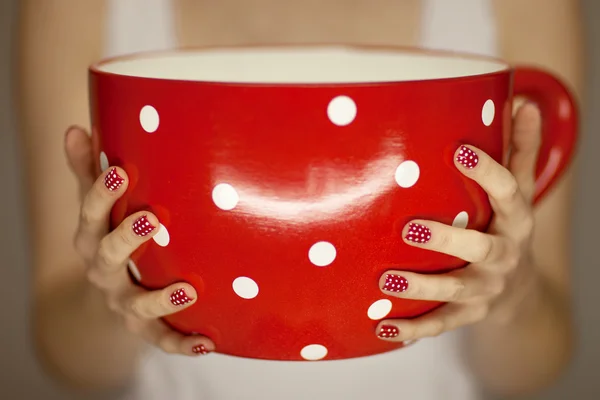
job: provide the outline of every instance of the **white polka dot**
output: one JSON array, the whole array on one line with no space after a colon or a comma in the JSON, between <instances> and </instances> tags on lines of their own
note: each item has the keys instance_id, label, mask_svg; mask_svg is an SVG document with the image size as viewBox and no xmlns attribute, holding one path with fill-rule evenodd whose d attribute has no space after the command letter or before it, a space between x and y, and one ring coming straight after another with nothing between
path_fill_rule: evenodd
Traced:
<instances>
[{"instance_id":1,"label":"white polka dot","mask_svg":"<svg viewBox=\"0 0 600 400\"><path fill-rule=\"evenodd\" d=\"M259 291L259 288L255 281L250 278L246 277L237 277L233 282L232 286L235 293L239 296L245 299L251 299L257 296Z\"/></svg>"},{"instance_id":2,"label":"white polka dot","mask_svg":"<svg viewBox=\"0 0 600 400\"><path fill-rule=\"evenodd\" d=\"M134 260L129 260L128 262L128 266L129 270L136 280L136 281L140 282L142 278L140 273L136 265L133 261Z\"/></svg>"},{"instance_id":3,"label":"white polka dot","mask_svg":"<svg viewBox=\"0 0 600 400\"><path fill-rule=\"evenodd\" d=\"M222 183L217 185L213 190L212 195L213 200L216 206L223 210L227 210L226 211L234 209L237 205L239 201L239 196L237 192L234 187L226 183Z\"/></svg>"},{"instance_id":4,"label":"white polka dot","mask_svg":"<svg viewBox=\"0 0 600 400\"><path fill-rule=\"evenodd\" d=\"M332 263L335 259L337 254L336 249L333 244L328 242L322 241L314 244L310 247L308 255L310 260L314 265L321 267L326 266Z\"/></svg>"},{"instance_id":5,"label":"white polka dot","mask_svg":"<svg viewBox=\"0 0 600 400\"><path fill-rule=\"evenodd\" d=\"M153 240L160 246L164 247L168 245L170 241L170 235L167 229L163 224L159 224L159 229L157 233L153 236Z\"/></svg>"},{"instance_id":6,"label":"white polka dot","mask_svg":"<svg viewBox=\"0 0 600 400\"><path fill-rule=\"evenodd\" d=\"M452 225L453 226L459 228L463 228L463 229L467 227L469 220L469 216L467 212L465 211L461 211L463 212L458 213L454 219Z\"/></svg>"},{"instance_id":7,"label":"white polka dot","mask_svg":"<svg viewBox=\"0 0 600 400\"><path fill-rule=\"evenodd\" d=\"M140 123L142 127L146 132L151 133L155 132L159 126L159 115L156 109L153 106L147 105L141 109L139 116Z\"/></svg>"},{"instance_id":8,"label":"white polka dot","mask_svg":"<svg viewBox=\"0 0 600 400\"><path fill-rule=\"evenodd\" d=\"M328 351L326 347L322 345L318 344L313 344L305 346L300 353L302 358L306 360L313 361L323 359L327 355Z\"/></svg>"},{"instance_id":9,"label":"white polka dot","mask_svg":"<svg viewBox=\"0 0 600 400\"><path fill-rule=\"evenodd\" d=\"M408 160L401 163L397 168L395 174L395 179L397 183L400 187L407 188L411 187L416 184L420 176L420 169L417 163L411 160Z\"/></svg>"},{"instance_id":10,"label":"white polka dot","mask_svg":"<svg viewBox=\"0 0 600 400\"><path fill-rule=\"evenodd\" d=\"M494 102L490 99L488 99L485 103L482 109L482 120L485 126L490 126L492 123L494 119L495 115L495 106Z\"/></svg>"},{"instance_id":11,"label":"white polka dot","mask_svg":"<svg viewBox=\"0 0 600 400\"><path fill-rule=\"evenodd\" d=\"M100 158L99 156L100 162L100 167L103 172L109 168L109 162L106 154L102 151L101 153L100 151Z\"/></svg>"},{"instance_id":12,"label":"white polka dot","mask_svg":"<svg viewBox=\"0 0 600 400\"><path fill-rule=\"evenodd\" d=\"M338 126L345 126L351 123L355 118L357 114L357 108L355 103L350 97L346 96L338 96L333 99L330 102L327 109L327 113L329 118L332 123Z\"/></svg>"},{"instance_id":13,"label":"white polka dot","mask_svg":"<svg viewBox=\"0 0 600 400\"><path fill-rule=\"evenodd\" d=\"M374 302L369 308L367 312L369 318L373 320L378 320L384 318L388 315L392 308L392 304L390 300L386 299L381 299Z\"/></svg>"}]
</instances>

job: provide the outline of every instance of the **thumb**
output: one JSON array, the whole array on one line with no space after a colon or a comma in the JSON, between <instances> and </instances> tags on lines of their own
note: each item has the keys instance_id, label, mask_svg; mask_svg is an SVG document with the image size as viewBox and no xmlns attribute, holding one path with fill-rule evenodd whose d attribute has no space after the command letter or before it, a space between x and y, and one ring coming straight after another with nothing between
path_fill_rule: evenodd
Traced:
<instances>
[{"instance_id":1,"label":"thumb","mask_svg":"<svg viewBox=\"0 0 600 400\"><path fill-rule=\"evenodd\" d=\"M510 158L509 169L514 175L521 190L528 201L531 201L535 190L535 171L541 140L541 116L538 108L534 104L526 103L517 111L514 121L512 136L512 149Z\"/></svg>"},{"instance_id":2,"label":"thumb","mask_svg":"<svg viewBox=\"0 0 600 400\"><path fill-rule=\"evenodd\" d=\"M78 180L82 194L85 194L93 184L95 180L92 144L91 139L87 132L83 129L79 127L70 127L65 134L64 145L68 164L72 172L74 173Z\"/></svg>"}]
</instances>

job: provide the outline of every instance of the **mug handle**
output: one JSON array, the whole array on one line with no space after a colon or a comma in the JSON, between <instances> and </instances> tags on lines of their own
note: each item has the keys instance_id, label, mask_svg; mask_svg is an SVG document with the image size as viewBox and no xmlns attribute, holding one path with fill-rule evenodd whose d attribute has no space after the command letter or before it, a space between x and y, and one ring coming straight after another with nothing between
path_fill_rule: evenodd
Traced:
<instances>
[{"instance_id":1,"label":"mug handle","mask_svg":"<svg viewBox=\"0 0 600 400\"><path fill-rule=\"evenodd\" d=\"M535 175L535 188L533 201L534 205L539 202L562 175L573 158L578 137L578 127L579 121L578 110L574 96L562 81L553 75L543 70L533 67L514 67L513 88L514 96L521 96L537 104L541 113L542 123L542 141L539 153Z\"/></svg>"}]
</instances>

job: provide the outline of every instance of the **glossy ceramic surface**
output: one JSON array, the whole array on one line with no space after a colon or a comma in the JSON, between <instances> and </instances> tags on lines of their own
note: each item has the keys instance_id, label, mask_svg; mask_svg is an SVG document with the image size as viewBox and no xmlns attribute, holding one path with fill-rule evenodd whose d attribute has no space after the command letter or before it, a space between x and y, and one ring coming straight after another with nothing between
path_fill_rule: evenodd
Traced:
<instances>
[{"instance_id":1,"label":"glossy ceramic surface","mask_svg":"<svg viewBox=\"0 0 600 400\"><path fill-rule=\"evenodd\" d=\"M384 49L392 55L424 57L415 64L428 74L418 81L419 70L386 81L388 70L378 74L376 61L363 69L364 81L356 71L335 75L325 59L319 61L296 54L295 69L310 70L314 78L323 69L322 79L286 80L286 69L280 66L272 82L261 81L261 74L247 73L248 81L155 79L147 68L140 78L103 70L110 60L90 68L90 85L93 134L99 169L118 164L128 172L131 182L126 195L113 209L112 226L134 211L152 210L162 222L160 233L132 256L131 273L142 286L153 290L181 280L191 283L200 294L196 305L165 320L178 331L208 335L222 354L278 360L326 360L365 356L400 348L402 344L378 340L374 329L380 319L414 317L436 308L439 303L394 299L379 291L378 279L389 267L424 272L441 272L466 265L460 259L404 245L399 232L411 218L424 218L471 229L485 230L492 214L484 191L457 171L451 159L461 143L478 146L500 162L506 154L510 130L513 93L530 97L540 105L545 122L543 151L539 161L537 201L569 163L576 137L577 121L572 97L560 82L540 70L507 68L501 63L487 71L462 77L459 67L451 77L439 59L460 59L462 63L499 62L475 57L404 49ZM270 49L272 60L285 60L295 48ZM226 71L234 61L217 55L211 62ZM356 48L358 58L371 56ZM251 51L243 60L253 60Z\"/></svg>"}]
</instances>

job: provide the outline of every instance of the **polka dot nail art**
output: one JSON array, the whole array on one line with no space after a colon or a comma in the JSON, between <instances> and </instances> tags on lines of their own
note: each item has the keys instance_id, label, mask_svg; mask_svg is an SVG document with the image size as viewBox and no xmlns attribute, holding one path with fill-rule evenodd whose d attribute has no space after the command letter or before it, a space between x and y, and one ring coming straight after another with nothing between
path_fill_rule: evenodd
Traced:
<instances>
[{"instance_id":1,"label":"polka dot nail art","mask_svg":"<svg viewBox=\"0 0 600 400\"><path fill-rule=\"evenodd\" d=\"M136 235L141 236L145 236L152 232L156 227L151 224L148 219L145 215L136 220L133 224L133 230Z\"/></svg>"},{"instance_id":2,"label":"polka dot nail art","mask_svg":"<svg viewBox=\"0 0 600 400\"><path fill-rule=\"evenodd\" d=\"M460 147L458 155L456 156L456 160L467 169L471 169L477 166L479 160L477 155L474 151L464 145Z\"/></svg>"},{"instance_id":3,"label":"polka dot nail art","mask_svg":"<svg viewBox=\"0 0 600 400\"><path fill-rule=\"evenodd\" d=\"M112 168L109 173L105 176L104 183L106 187L109 191L116 191L123 184L124 180L117 172L116 168Z\"/></svg>"},{"instance_id":4,"label":"polka dot nail art","mask_svg":"<svg viewBox=\"0 0 600 400\"><path fill-rule=\"evenodd\" d=\"M209 353L209 352L204 345L200 344L201 345L197 345L192 348L193 353L201 355L205 355Z\"/></svg>"},{"instance_id":5,"label":"polka dot nail art","mask_svg":"<svg viewBox=\"0 0 600 400\"><path fill-rule=\"evenodd\" d=\"M411 242L424 244L428 242L431 238L431 233L430 229L423 225L415 223L409 223L409 229L405 237L405 239Z\"/></svg>"},{"instance_id":6,"label":"polka dot nail art","mask_svg":"<svg viewBox=\"0 0 600 400\"><path fill-rule=\"evenodd\" d=\"M388 325L383 325L380 329L378 335L381 338L394 338L398 336L399 334L399 330L396 326Z\"/></svg>"},{"instance_id":7,"label":"polka dot nail art","mask_svg":"<svg viewBox=\"0 0 600 400\"><path fill-rule=\"evenodd\" d=\"M173 305L178 306L184 305L194 300L192 299L194 298L189 297L183 289L179 289L172 293L170 297L170 301Z\"/></svg>"},{"instance_id":8,"label":"polka dot nail art","mask_svg":"<svg viewBox=\"0 0 600 400\"><path fill-rule=\"evenodd\" d=\"M396 275L391 274L387 274L385 283L383 289L387 291L392 292L400 293L406 291L408 288L408 281L404 277Z\"/></svg>"}]
</instances>

